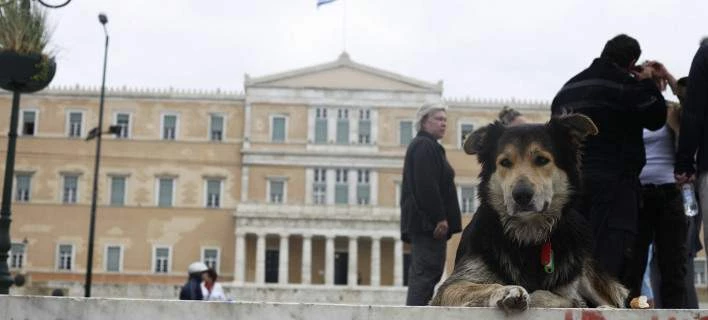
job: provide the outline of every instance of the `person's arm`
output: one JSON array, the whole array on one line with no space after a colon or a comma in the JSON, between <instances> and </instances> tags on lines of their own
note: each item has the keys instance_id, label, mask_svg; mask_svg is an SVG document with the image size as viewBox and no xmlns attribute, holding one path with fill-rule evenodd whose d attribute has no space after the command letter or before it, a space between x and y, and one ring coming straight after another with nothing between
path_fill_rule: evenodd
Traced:
<instances>
[{"instance_id":1,"label":"person's arm","mask_svg":"<svg viewBox=\"0 0 708 320\"><path fill-rule=\"evenodd\" d=\"M630 84L622 91L624 104L629 108L629 112L635 115L643 127L653 131L662 128L666 121L666 103L661 93L652 79L652 77L642 79L635 83Z\"/></svg>"},{"instance_id":2,"label":"person's arm","mask_svg":"<svg viewBox=\"0 0 708 320\"><path fill-rule=\"evenodd\" d=\"M417 205L419 210L423 211L430 220L431 223L436 224L445 219L445 214L443 211L443 203L441 193L439 188L440 174L442 170L442 162L441 156L435 148L434 142L423 140L416 149L413 156L414 167L413 168L413 188Z\"/></svg>"},{"instance_id":3,"label":"person's arm","mask_svg":"<svg viewBox=\"0 0 708 320\"><path fill-rule=\"evenodd\" d=\"M708 106L708 46L702 46L696 53L692 62L690 70L685 102L682 113L681 120L681 133L679 137L679 144L674 171L677 176L677 180L689 179L695 172L694 163L694 157L699 144L703 137L701 136L704 129L705 113Z\"/></svg>"}]
</instances>

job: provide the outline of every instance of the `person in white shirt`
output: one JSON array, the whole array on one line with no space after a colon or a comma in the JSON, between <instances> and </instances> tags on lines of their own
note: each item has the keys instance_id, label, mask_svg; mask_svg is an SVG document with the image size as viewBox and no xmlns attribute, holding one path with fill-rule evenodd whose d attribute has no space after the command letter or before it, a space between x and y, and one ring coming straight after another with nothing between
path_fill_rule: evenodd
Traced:
<instances>
[{"instance_id":1,"label":"person in white shirt","mask_svg":"<svg viewBox=\"0 0 708 320\"><path fill-rule=\"evenodd\" d=\"M218 276L215 270L210 268L202 274L202 278L201 289L204 301L225 301L226 299L222 286L216 282Z\"/></svg>"}]
</instances>

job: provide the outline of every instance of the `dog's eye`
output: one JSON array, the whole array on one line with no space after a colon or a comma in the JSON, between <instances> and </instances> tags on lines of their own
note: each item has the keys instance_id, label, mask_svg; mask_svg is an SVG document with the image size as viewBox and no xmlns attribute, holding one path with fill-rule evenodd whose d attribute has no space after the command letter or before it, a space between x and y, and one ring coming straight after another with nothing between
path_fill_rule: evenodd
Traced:
<instances>
[{"instance_id":1,"label":"dog's eye","mask_svg":"<svg viewBox=\"0 0 708 320\"><path fill-rule=\"evenodd\" d=\"M534 160L535 164L538 166L543 166L549 163L550 161L551 160L547 158L542 156L537 156Z\"/></svg>"},{"instance_id":2,"label":"dog's eye","mask_svg":"<svg viewBox=\"0 0 708 320\"><path fill-rule=\"evenodd\" d=\"M510 160L506 159L502 159L499 163L500 165L504 167L509 168L512 166L512 162Z\"/></svg>"}]
</instances>

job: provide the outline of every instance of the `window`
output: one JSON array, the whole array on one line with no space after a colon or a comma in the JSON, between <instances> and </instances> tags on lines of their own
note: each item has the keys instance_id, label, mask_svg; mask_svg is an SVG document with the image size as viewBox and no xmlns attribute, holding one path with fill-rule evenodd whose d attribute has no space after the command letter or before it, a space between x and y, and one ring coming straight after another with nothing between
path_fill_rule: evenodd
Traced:
<instances>
[{"instance_id":1,"label":"window","mask_svg":"<svg viewBox=\"0 0 708 320\"><path fill-rule=\"evenodd\" d=\"M269 193L268 198L270 203L283 203L284 199L285 181L281 180L269 180Z\"/></svg>"},{"instance_id":2,"label":"window","mask_svg":"<svg viewBox=\"0 0 708 320\"><path fill-rule=\"evenodd\" d=\"M83 113L76 111L74 112L69 112L68 117L68 134L67 132L68 137L81 137L82 133Z\"/></svg>"},{"instance_id":3,"label":"window","mask_svg":"<svg viewBox=\"0 0 708 320\"><path fill-rule=\"evenodd\" d=\"M210 120L210 141L223 141L224 125L224 117L220 115L212 114Z\"/></svg>"},{"instance_id":4,"label":"window","mask_svg":"<svg viewBox=\"0 0 708 320\"><path fill-rule=\"evenodd\" d=\"M24 136L32 136L36 135L37 131L37 110L22 110L22 119L21 130L20 134Z\"/></svg>"},{"instance_id":5,"label":"window","mask_svg":"<svg viewBox=\"0 0 708 320\"><path fill-rule=\"evenodd\" d=\"M31 174L27 173L16 173L16 193L15 200L18 202L26 202L30 201L31 193Z\"/></svg>"},{"instance_id":6,"label":"window","mask_svg":"<svg viewBox=\"0 0 708 320\"><path fill-rule=\"evenodd\" d=\"M349 144L349 114L348 109L338 109L337 118L337 127L336 144Z\"/></svg>"},{"instance_id":7,"label":"window","mask_svg":"<svg viewBox=\"0 0 708 320\"><path fill-rule=\"evenodd\" d=\"M174 182L174 178L164 177L166 178L158 178L158 196L157 203L159 207L173 207Z\"/></svg>"},{"instance_id":8,"label":"window","mask_svg":"<svg viewBox=\"0 0 708 320\"><path fill-rule=\"evenodd\" d=\"M399 125L399 129L400 145L405 146L409 144L413 137L413 122L411 121L401 121Z\"/></svg>"},{"instance_id":9,"label":"window","mask_svg":"<svg viewBox=\"0 0 708 320\"><path fill-rule=\"evenodd\" d=\"M348 169L337 169L335 175L335 204L347 204L349 203Z\"/></svg>"},{"instance_id":10,"label":"window","mask_svg":"<svg viewBox=\"0 0 708 320\"><path fill-rule=\"evenodd\" d=\"M125 205L126 183L126 177L122 176L110 176L111 181L110 192L110 205L115 206L121 206Z\"/></svg>"},{"instance_id":11,"label":"window","mask_svg":"<svg viewBox=\"0 0 708 320\"><path fill-rule=\"evenodd\" d=\"M202 249L202 260L205 265L210 268L216 271L220 270L219 269L219 249L215 248L206 248Z\"/></svg>"},{"instance_id":12,"label":"window","mask_svg":"<svg viewBox=\"0 0 708 320\"><path fill-rule=\"evenodd\" d=\"M460 207L462 213L471 213L473 214L476 210L476 187L466 186L468 187L461 187L461 200L460 198L461 203Z\"/></svg>"},{"instance_id":13,"label":"window","mask_svg":"<svg viewBox=\"0 0 708 320\"><path fill-rule=\"evenodd\" d=\"M265 283L278 283L279 267L279 250L272 250L268 249L270 250L266 250L265 271Z\"/></svg>"},{"instance_id":14,"label":"window","mask_svg":"<svg viewBox=\"0 0 708 320\"><path fill-rule=\"evenodd\" d=\"M177 135L178 121L178 116L173 114L171 115L163 115L162 122L162 140L175 140Z\"/></svg>"},{"instance_id":15,"label":"window","mask_svg":"<svg viewBox=\"0 0 708 320\"><path fill-rule=\"evenodd\" d=\"M61 244L58 248L57 265L57 269L60 270L69 271L73 269L73 259L74 249L73 245L69 244Z\"/></svg>"},{"instance_id":16,"label":"window","mask_svg":"<svg viewBox=\"0 0 708 320\"><path fill-rule=\"evenodd\" d=\"M322 144L327 143L328 127L327 122L327 108L317 108L315 118L315 143Z\"/></svg>"},{"instance_id":17,"label":"window","mask_svg":"<svg viewBox=\"0 0 708 320\"><path fill-rule=\"evenodd\" d=\"M168 273L170 269L170 247L155 247L154 252L154 273Z\"/></svg>"},{"instance_id":18,"label":"window","mask_svg":"<svg viewBox=\"0 0 708 320\"><path fill-rule=\"evenodd\" d=\"M206 208L219 208L220 206L221 190L222 180L218 179L207 179L206 182Z\"/></svg>"},{"instance_id":19,"label":"window","mask_svg":"<svg viewBox=\"0 0 708 320\"><path fill-rule=\"evenodd\" d=\"M105 262L105 271L110 272L120 272L122 269L122 247L120 246L110 245L106 247Z\"/></svg>"},{"instance_id":20,"label":"window","mask_svg":"<svg viewBox=\"0 0 708 320\"><path fill-rule=\"evenodd\" d=\"M71 174L67 174L63 176L63 187L62 202L68 204L73 204L77 202L78 194L78 175Z\"/></svg>"},{"instance_id":21,"label":"window","mask_svg":"<svg viewBox=\"0 0 708 320\"><path fill-rule=\"evenodd\" d=\"M357 204L361 205L365 205L369 204L370 200L370 186L369 182L370 170L358 170L357 175Z\"/></svg>"},{"instance_id":22,"label":"window","mask_svg":"<svg viewBox=\"0 0 708 320\"><path fill-rule=\"evenodd\" d=\"M367 110L360 110L359 124L358 129L359 133L358 134L358 140L359 144L371 144L371 129L370 110L366 109Z\"/></svg>"},{"instance_id":23,"label":"window","mask_svg":"<svg viewBox=\"0 0 708 320\"><path fill-rule=\"evenodd\" d=\"M313 194L313 204L325 204L326 202L326 171L325 169L316 168L314 171Z\"/></svg>"},{"instance_id":24,"label":"window","mask_svg":"<svg viewBox=\"0 0 708 320\"><path fill-rule=\"evenodd\" d=\"M116 116L115 121L116 125L120 127L120 131L118 135L116 135L117 138L121 138L125 139L130 137L130 118L131 118L130 114L126 113L117 113Z\"/></svg>"},{"instance_id":25,"label":"window","mask_svg":"<svg viewBox=\"0 0 708 320\"><path fill-rule=\"evenodd\" d=\"M464 145L465 138L474 130L474 125L470 124L461 124L460 127L460 141L459 146L461 149Z\"/></svg>"},{"instance_id":26,"label":"window","mask_svg":"<svg viewBox=\"0 0 708 320\"><path fill-rule=\"evenodd\" d=\"M702 287L706 285L706 261L702 259L697 258L694 262L694 282L696 286L702 286Z\"/></svg>"},{"instance_id":27,"label":"window","mask_svg":"<svg viewBox=\"0 0 708 320\"><path fill-rule=\"evenodd\" d=\"M9 268L14 269L18 269L22 268L24 264L25 254L25 243L12 243L11 246L9 264Z\"/></svg>"},{"instance_id":28,"label":"window","mask_svg":"<svg viewBox=\"0 0 708 320\"><path fill-rule=\"evenodd\" d=\"M282 116L273 116L271 121L272 125L271 132L271 142L285 142L286 138L286 117Z\"/></svg>"}]
</instances>

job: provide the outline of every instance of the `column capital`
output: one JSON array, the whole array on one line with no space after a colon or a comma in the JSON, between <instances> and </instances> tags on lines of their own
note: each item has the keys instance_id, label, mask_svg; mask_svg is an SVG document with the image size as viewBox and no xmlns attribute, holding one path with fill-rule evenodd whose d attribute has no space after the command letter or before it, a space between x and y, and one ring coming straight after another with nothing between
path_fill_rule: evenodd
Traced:
<instances>
[{"instance_id":1,"label":"column capital","mask_svg":"<svg viewBox=\"0 0 708 320\"><path fill-rule=\"evenodd\" d=\"M286 232L283 232L279 233L279 236L282 238L288 238L290 237L290 233Z\"/></svg>"}]
</instances>

